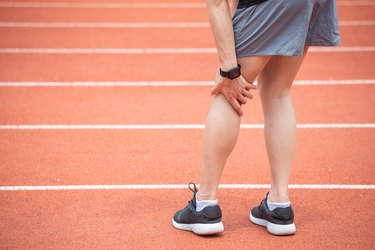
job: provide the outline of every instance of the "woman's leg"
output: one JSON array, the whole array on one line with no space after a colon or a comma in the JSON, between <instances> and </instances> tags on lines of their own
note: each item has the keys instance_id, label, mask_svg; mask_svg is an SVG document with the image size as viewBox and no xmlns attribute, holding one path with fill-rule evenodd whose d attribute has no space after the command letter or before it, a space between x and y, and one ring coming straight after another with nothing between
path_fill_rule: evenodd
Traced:
<instances>
[{"instance_id":1,"label":"woman's leg","mask_svg":"<svg viewBox=\"0 0 375 250\"><path fill-rule=\"evenodd\" d=\"M288 184L291 167L296 141L296 123L294 110L291 99L291 87L295 77L303 61L304 57L290 57L274 56L269 62L258 77L258 91L261 99L264 116L265 130L264 128L266 146L271 170L271 186L269 194L269 201L281 203L289 201L288 192ZM306 54L308 48L305 51Z\"/></svg>"},{"instance_id":2,"label":"woman's leg","mask_svg":"<svg viewBox=\"0 0 375 250\"><path fill-rule=\"evenodd\" d=\"M206 121L203 158L201 170L200 187L198 193L198 200L212 200L216 199L217 190L221 175L227 159L234 147L238 137L240 125L240 118L232 107L222 94L218 94L214 98ZM257 76L268 62L270 58L269 56L265 57L249 57L245 59L238 59L238 62L241 66L241 70L243 75L248 82L253 82ZM247 105L252 105L249 101Z\"/></svg>"}]
</instances>

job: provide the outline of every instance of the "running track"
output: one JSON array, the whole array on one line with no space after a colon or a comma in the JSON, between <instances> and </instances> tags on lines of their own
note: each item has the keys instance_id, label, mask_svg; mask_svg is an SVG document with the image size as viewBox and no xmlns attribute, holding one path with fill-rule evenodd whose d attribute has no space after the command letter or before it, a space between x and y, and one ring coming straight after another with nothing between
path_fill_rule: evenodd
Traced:
<instances>
[{"instance_id":1,"label":"running track","mask_svg":"<svg viewBox=\"0 0 375 250\"><path fill-rule=\"evenodd\" d=\"M200 1L148 0L147 4L137 1L66 1L57 3L51 0L38 1L0 1L0 245L2 249L308 249L372 249L374 245L375 207L375 109L375 1L337 0L342 38L342 47L329 49L315 48L309 53L294 85L293 96L299 125L297 150L294 162L290 194L296 212L297 234L291 237L272 237L263 229L251 224L247 218L250 207L259 203L267 191L268 169L263 138L261 107L258 96L246 105L240 138L224 172L219 198L224 214L225 233L217 237L201 237L171 228L171 217L176 209L183 207L191 196L186 183L198 180L204 121L211 100L209 90L218 62L204 7Z\"/></svg>"}]
</instances>

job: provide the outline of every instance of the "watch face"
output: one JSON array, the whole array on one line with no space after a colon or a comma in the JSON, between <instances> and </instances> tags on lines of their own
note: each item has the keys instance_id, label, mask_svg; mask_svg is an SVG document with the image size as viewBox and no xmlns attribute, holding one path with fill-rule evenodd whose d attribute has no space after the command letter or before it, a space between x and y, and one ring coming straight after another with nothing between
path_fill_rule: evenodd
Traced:
<instances>
[{"instance_id":1,"label":"watch face","mask_svg":"<svg viewBox=\"0 0 375 250\"><path fill-rule=\"evenodd\" d=\"M230 79L234 79L240 76L241 74L240 69L241 68L237 67L232 69L228 72L228 78Z\"/></svg>"}]
</instances>

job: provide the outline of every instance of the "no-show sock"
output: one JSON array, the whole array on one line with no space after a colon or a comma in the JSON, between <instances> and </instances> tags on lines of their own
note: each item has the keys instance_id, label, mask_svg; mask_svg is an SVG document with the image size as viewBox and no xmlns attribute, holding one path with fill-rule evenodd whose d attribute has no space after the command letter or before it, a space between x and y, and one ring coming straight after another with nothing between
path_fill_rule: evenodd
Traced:
<instances>
[{"instance_id":1,"label":"no-show sock","mask_svg":"<svg viewBox=\"0 0 375 250\"><path fill-rule=\"evenodd\" d=\"M272 211L277 208L283 208L290 207L291 203L292 202L280 203L271 203L269 200L268 195L267 198L267 205L270 211Z\"/></svg>"},{"instance_id":2,"label":"no-show sock","mask_svg":"<svg viewBox=\"0 0 375 250\"><path fill-rule=\"evenodd\" d=\"M199 201L197 197L195 198L196 200L196 211L198 211L198 212L202 210L206 207L208 206L212 206L217 205L218 201L219 200L203 200Z\"/></svg>"}]
</instances>

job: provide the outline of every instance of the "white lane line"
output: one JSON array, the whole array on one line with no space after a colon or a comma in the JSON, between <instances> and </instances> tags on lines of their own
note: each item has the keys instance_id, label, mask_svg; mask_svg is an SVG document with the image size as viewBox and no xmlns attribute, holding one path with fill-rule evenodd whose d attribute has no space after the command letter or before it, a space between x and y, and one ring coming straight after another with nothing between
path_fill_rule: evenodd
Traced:
<instances>
[{"instance_id":1,"label":"white lane line","mask_svg":"<svg viewBox=\"0 0 375 250\"><path fill-rule=\"evenodd\" d=\"M170 86L172 87L179 86L183 87L196 86L213 86L214 82L212 81L121 81L117 82L0 82L0 87L161 87L165 86L166 87ZM318 85L371 85L375 84L375 79L365 79L361 80L296 80L293 85L311 86ZM254 84L258 84L255 81Z\"/></svg>"},{"instance_id":2,"label":"white lane line","mask_svg":"<svg viewBox=\"0 0 375 250\"><path fill-rule=\"evenodd\" d=\"M192 9L201 8L205 8L207 4L199 2L176 2L172 3L160 2L143 2L138 3L130 2L117 3L113 2L105 2L101 3L89 2L76 2L78 3L70 2L0 2L0 7L15 8L77 8L100 9L137 9L156 9L154 8L163 9L187 9L194 8Z\"/></svg>"},{"instance_id":3,"label":"white lane line","mask_svg":"<svg viewBox=\"0 0 375 250\"><path fill-rule=\"evenodd\" d=\"M0 27L11 27L34 28L205 28L209 27L209 22L0 22Z\"/></svg>"},{"instance_id":4,"label":"white lane line","mask_svg":"<svg viewBox=\"0 0 375 250\"><path fill-rule=\"evenodd\" d=\"M0 27L4 27L35 28L206 28L210 27L209 22L0 22ZM375 25L375 20L360 20L356 21L339 21L340 26L371 26Z\"/></svg>"},{"instance_id":5,"label":"white lane line","mask_svg":"<svg viewBox=\"0 0 375 250\"><path fill-rule=\"evenodd\" d=\"M375 20L359 20L357 21L340 21L339 24L341 26L374 26L375 24Z\"/></svg>"},{"instance_id":6,"label":"white lane line","mask_svg":"<svg viewBox=\"0 0 375 250\"><path fill-rule=\"evenodd\" d=\"M0 82L0 87L149 87L172 86L209 86L213 85L214 81L151 81L153 82L147 81L122 81L120 82ZM375 84L375 80L374 79L372 84Z\"/></svg>"},{"instance_id":7,"label":"white lane line","mask_svg":"<svg viewBox=\"0 0 375 250\"><path fill-rule=\"evenodd\" d=\"M78 124L74 125L70 124L53 124L49 125L45 124L38 124L34 125L0 125L0 130L165 130L169 129L174 130L189 130L204 129L205 125L203 124ZM344 124L339 123L337 124L297 124L297 128L302 129L367 129L371 129L375 128L375 123L352 123ZM241 129L263 129L265 125L261 124L241 124Z\"/></svg>"},{"instance_id":8,"label":"white lane line","mask_svg":"<svg viewBox=\"0 0 375 250\"><path fill-rule=\"evenodd\" d=\"M137 8L148 9L152 8L167 9L177 9L206 8L206 4L198 2L195 3L191 2L169 3L161 2L156 2L130 3L131 2L123 3L111 3L79 2L75 3L69 2L0 2L0 7L13 8L67 8L104 9L108 8L111 9L132 9ZM359 0L357 1L338 1L336 6L371 6L375 5L374 1L366 0Z\"/></svg>"},{"instance_id":9,"label":"white lane line","mask_svg":"<svg viewBox=\"0 0 375 250\"><path fill-rule=\"evenodd\" d=\"M375 79L366 79L360 80L356 79L358 80L298 80L294 81L293 85L364 85L375 84Z\"/></svg>"},{"instance_id":10,"label":"white lane line","mask_svg":"<svg viewBox=\"0 0 375 250\"><path fill-rule=\"evenodd\" d=\"M9 53L20 54L24 53L45 54L205 54L207 53L212 54L216 53L216 48L0 48L0 53ZM375 50L375 46L373 49Z\"/></svg>"},{"instance_id":11,"label":"white lane line","mask_svg":"<svg viewBox=\"0 0 375 250\"><path fill-rule=\"evenodd\" d=\"M337 6L373 6L375 5L375 1L371 0L361 0L347 1L341 0L343 1L338 1L336 2Z\"/></svg>"},{"instance_id":12,"label":"white lane line","mask_svg":"<svg viewBox=\"0 0 375 250\"><path fill-rule=\"evenodd\" d=\"M375 47L367 46L349 46L331 47L315 47L313 46L309 48L309 52L370 52L375 51Z\"/></svg>"},{"instance_id":13,"label":"white lane line","mask_svg":"<svg viewBox=\"0 0 375 250\"><path fill-rule=\"evenodd\" d=\"M19 54L216 54L217 52L216 48L0 48L0 53ZM314 52L322 53L326 52L330 53L335 52L375 52L375 47L368 46L356 47L349 47L312 47L309 49L309 53Z\"/></svg>"},{"instance_id":14,"label":"white lane line","mask_svg":"<svg viewBox=\"0 0 375 250\"><path fill-rule=\"evenodd\" d=\"M130 185L65 185L37 186L0 186L0 191L56 191L77 190L75 191L84 190L148 190L152 189L156 190L161 189L186 189L188 185L174 184L134 184ZM343 190L341 189L350 190L375 190L375 185L372 184L368 185L335 184L290 184L289 187L291 189L327 189L329 190L336 189ZM271 186L267 184L220 184L219 187L221 189L267 189Z\"/></svg>"}]
</instances>

